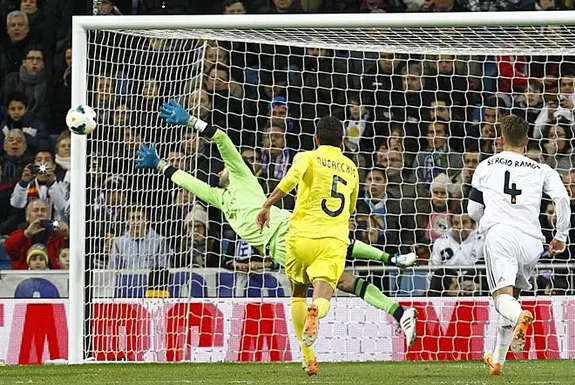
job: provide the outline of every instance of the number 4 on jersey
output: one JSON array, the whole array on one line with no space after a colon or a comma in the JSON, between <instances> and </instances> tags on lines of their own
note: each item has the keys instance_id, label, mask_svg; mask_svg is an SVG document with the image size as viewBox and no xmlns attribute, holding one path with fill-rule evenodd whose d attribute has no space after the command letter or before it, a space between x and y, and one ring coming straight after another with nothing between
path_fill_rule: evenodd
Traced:
<instances>
[{"instance_id":1,"label":"number 4 on jersey","mask_svg":"<svg viewBox=\"0 0 575 385\"><path fill-rule=\"evenodd\" d=\"M504 193L510 195L511 197L511 204L516 204L517 202L516 196L517 198L517 196L522 194L522 190L518 189L516 183L512 183L510 186L510 176L511 176L509 171L505 171L504 179Z\"/></svg>"}]
</instances>

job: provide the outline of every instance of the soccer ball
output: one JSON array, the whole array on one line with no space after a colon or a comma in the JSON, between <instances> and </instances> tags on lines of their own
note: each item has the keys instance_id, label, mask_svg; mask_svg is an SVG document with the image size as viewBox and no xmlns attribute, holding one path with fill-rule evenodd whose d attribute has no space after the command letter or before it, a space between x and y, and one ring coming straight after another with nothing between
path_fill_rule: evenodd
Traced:
<instances>
[{"instance_id":1,"label":"soccer ball","mask_svg":"<svg viewBox=\"0 0 575 385\"><path fill-rule=\"evenodd\" d=\"M80 135L87 135L94 131L97 125L96 120L96 112L90 106L84 105L80 105L72 108L68 111L66 118L66 123L68 127L71 132Z\"/></svg>"}]
</instances>

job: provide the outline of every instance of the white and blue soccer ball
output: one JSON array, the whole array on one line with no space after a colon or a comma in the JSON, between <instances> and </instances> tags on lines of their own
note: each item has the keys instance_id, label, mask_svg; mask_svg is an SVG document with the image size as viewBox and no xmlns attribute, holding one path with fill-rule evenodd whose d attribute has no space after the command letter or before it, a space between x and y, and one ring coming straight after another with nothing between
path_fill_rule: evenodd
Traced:
<instances>
[{"instance_id":1,"label":"white and blue soccer ball","mask_svg":"<svg viewBox=\"0 0 575 385\"><path fill-rule=\"evenodd\" d=\"M68 112L66 118L66 123L68 127L71 132L80 135L87 135L94 131L97 125L96 118L96 113L92 107L85 105L81 105L71 108Z\"/></svg>"}]
</instances>

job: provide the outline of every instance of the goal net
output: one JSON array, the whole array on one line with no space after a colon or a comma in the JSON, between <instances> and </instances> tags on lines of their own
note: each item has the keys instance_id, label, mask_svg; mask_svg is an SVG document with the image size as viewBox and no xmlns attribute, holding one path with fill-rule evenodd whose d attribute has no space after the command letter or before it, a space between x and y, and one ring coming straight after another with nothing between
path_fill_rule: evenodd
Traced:
<instances>
[{"instance_id":1,"label":"goal net","mask_svg":"<svg viewBox=\"0 0 575 385\"><path fill-rule=\"evenodd\" d=\"M75 18L74 104L89 103L98 113L98 129L87 139L74 137L75 177L72 195L72 237L70 361L277 361L300 360L299 346L290 323L289 284L280 265L238 237L219 211L154 171L135 169L136 152L140 144L155 143L161 157L215 189L225 166L217 146L186 127L166 125L157 114L162 103L174 99L195 115L227 133L267 194L285 174L296 152L314 149L314 123L327 114L341 118L345 131L345 153L358 164L362 186L358 207L350 226L351 237L391 253L416 251L420 264L407 270L384 268L380 262L348 258L347 268L405 306L415 306L419 309L418 341L408 349L392 317L352 296L339 292L315 346L320 361L451 359L478 359L494 345L497 317L489 301L480 236L465 213L471 178L478 162L498 151L499 121L506 114L519 114L530 123L528 155L555 168L569 181L573 167L575 51L574 28L559 11L555 20L550 16L524 27L532 14L507 13L518 22L496 23L485 14L452 16L439 27L432 27L428 15L409 15L421 24L403 27L386 15L356 16L356 27L318 28L314 16L298 16L298 28L274 27L255 17L252 29L241 16L236 28L232 18L213 18L212 28L194 27L194 20L121 18ZM543 258L523 305L533 310L536 321L526 349L518 358L574 358L575 307L570 249L557 259ZM543 201L541 221L548 242L553 233L554 205ZM291 211L296 198L291 194L280 205Z\"/></svg>"}]
</instances>

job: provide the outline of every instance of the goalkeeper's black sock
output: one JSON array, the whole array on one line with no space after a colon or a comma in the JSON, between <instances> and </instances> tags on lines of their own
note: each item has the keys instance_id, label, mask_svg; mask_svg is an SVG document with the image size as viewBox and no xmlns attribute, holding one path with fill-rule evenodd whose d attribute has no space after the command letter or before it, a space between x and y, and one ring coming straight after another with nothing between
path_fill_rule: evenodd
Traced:
<instances>
[{"instance_id":1,"label":"goalkeeper's black sock","mask_svg":"<svg viewBox=\"0 0 575 385\"><path fill-rule=\"evenodd\" d=\"M394 311L392 315L396 320L399 323L404 313L404 309L403 306L398 306L396 310Z\"/></svg>"}]
</instances>

